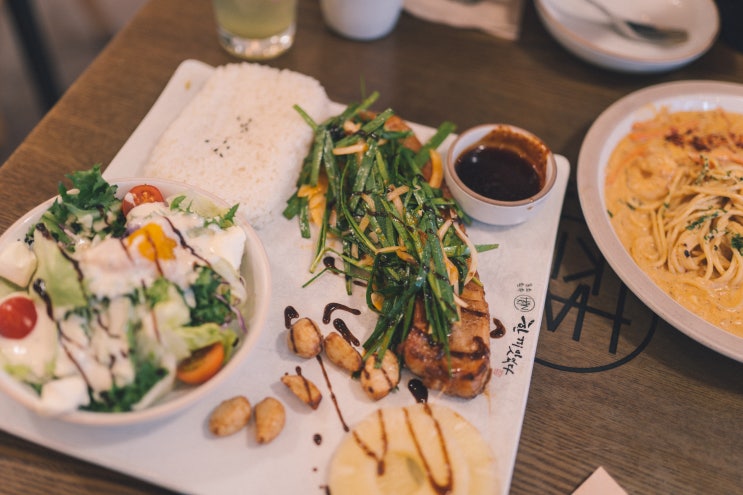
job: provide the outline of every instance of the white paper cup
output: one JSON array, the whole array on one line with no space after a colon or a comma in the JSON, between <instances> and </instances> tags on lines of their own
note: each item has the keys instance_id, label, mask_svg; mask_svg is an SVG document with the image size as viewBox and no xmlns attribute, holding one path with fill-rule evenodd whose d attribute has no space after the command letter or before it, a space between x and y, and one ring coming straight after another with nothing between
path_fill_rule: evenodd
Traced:
<instances>
[{"instance_id":1,"label":"white paper cup","mask_svg":"<svg viewBox=\"0 0 743 495\"><path fill-rule=\"evenodd\" d=\"M336 32L345 37L357 40L373 40L388 35L396 25L403 6L403 0L319 0L323 16L327 25Z\"/></svg>"}]
</instances>

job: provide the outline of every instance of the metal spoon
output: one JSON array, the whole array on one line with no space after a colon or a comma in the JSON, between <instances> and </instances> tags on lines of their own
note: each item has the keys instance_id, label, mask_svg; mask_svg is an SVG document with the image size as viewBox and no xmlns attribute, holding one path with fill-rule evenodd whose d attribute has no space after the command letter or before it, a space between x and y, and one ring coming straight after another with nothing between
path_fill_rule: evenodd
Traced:
<instances>
[{"instance_id":1,"label":"metal spoon","mask_svg":"<svg viewBox=\"0 0 743 495\"><path fill-rule=\"evenodd\" d=\"M685 42L688 38L688 34L686 30L628 20L620 17L595 0L584 0L588 3L596 7L606 15L615 29L621 34L631 39L671 44L675 44Z\"/></svg>"}]
</instances>

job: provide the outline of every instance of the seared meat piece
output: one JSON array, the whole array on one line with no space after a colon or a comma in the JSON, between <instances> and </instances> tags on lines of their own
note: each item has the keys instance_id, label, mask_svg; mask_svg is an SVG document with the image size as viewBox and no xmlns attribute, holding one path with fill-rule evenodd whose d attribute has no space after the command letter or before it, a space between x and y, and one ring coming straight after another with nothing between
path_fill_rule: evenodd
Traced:
<instances>
[{"instance_id":1,"label":"seared meat piece","mask_svg":"<svg viewBox=\"0 0 743 495\"><path fill-rule=\"evenodd\" d=\"M461 320L452 327L449 339L450 361L441 344L434 345L428 337L428 324L426 320L422 303L416 303L413 324L407 337L398 348L398 352L407 368L419 377L428 388L442 391L447 394L470 399L483 391L491 376L489 337L490 326L489 319L489 310L483 287L471 281L464 288L461 297L469 306L461 308Z\"/></svg>"},{"instance_id":2,"label":"seared meat piece","mask_svg":"<svg viewBox=\"0 0 743 495\"><path fill-rule=\"evenodd\" d=\"M429 339L428 326L423 306L419 300L416 304L412 327L407 337L398 348L398 352L407 368L419 377L428 388L442 391L447 394L467 398L475 397L483 391L491 376L490 353L490 314L484 291L481 285L471 281L466 284L460 297L467 303L467 307L462 307L460 321L453 326L449 338L449 356L447 356L443 345L436 345ZM394 117L386 121L385 128L399 130L410 129L402 119ZM415 136L410 136L405 140L404 145L416 151L422 146ZM428 177L431 172L430 162L423 169L424 176ZM446 197L450 195L445 183L441 186Z\"/></svg>"},{"instance_id":3,"label":"seared meat piece","mask_svg":"<svg viewBox=\"0 0 743 495\"><path fill-rule=\"evenodd\" d=\"M428 326L423 305L420 300L416 302L413 323L408 335L395 351L409 370L420 378L429 389L441 390L447 394L465 398L472 398L483 392L492 374L490 362L490 314L483 287L471 281L465 285L460 298L467 303L467 307L461 307L460 320L451 329L449 340L449 356L442 345L433 343L429 337ZM408 124L397 116L393 116L385 122L385 129L399 131L410 130ZM403 145L417 152L422 148L421 143L415 135L410 135L403 140ZM424 177L429 178L432 172L430 160L422 169ZM441 187L445 197L451 196L445 182ZM368 113L367 119L373 118L374 114Z\"/></svg>"}]
</instances>

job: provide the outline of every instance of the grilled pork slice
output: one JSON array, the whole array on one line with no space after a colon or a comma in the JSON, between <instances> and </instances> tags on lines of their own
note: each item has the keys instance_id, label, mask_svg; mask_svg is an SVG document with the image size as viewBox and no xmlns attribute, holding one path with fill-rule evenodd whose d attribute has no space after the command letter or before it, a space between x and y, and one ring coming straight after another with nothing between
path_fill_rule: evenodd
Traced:
<instances>
[{"instance_id":1,"label":"grilled pork slice","mask_svg":"<svg viewBox=\"0 0 743 495\"><path fill-rule=\"evenodd\" d=\"M483 287L472 281L466 284L460 297L468 305L461 308L461 320L452 326L448 342L450 351L448 357L443 345L433 343L429 337L428 326L423 305L419 300L416 304L413 323L408 335L398 348L397 352L409 370L420 378L429 389L441 390L447 394L467 398L475 397L484 390L491 376L490 353L490 314ZM393 116L385 122L385 128L398 131L411 129L407 123L397 116ZM417 152L422 146L416 135L412 134L403 140L403 145ZM425 178L429 178L432 172L431 162L427 162L422 171ZM450 195L447 186L443 183L442 188L445 197ZM373 118L374 114L369 114L367 118Z\"/></svg>"},{"instance_id":2,"label":"grilled pork slice","mask_svg":"<svg viewBox=\"0 0 743 495\"><path fill-rule=\"evenodd\" d=\"M442 344L433 344L429 336L423 305L420 301L416 303L412 327L406 339L400 344L398 351L408 369L420 378L429 389L440 390L447 394L467 398L475 397L483 391L491 376L489 336L490 326L490 314L483 287L471 280L463 289L461 297L466 303L468 307L461 307L461 320L452 326L449 341L450 360Z\"/></svg>"}]
</instances>

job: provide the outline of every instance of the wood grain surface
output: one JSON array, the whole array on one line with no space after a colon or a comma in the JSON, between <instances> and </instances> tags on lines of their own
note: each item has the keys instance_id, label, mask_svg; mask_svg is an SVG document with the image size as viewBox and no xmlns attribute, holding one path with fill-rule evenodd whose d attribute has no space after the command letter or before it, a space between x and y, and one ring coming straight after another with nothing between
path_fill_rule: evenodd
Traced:
<instances>
[{"instance_id":1,"label":"wood grain surface","mask_svg":"<svg viewBox=\"0 0 743 495\"><path fill-rule=\"evenodd\" d=\"M743 82L743 54L718 40L704 56L683 68L663 74L623 74L600 69L579 60L556 43L543 28L530 1L526 3L521 38L513 43L483 33L426 22L404 13L391 36L372 42L355 42L338 37L325 27L316 0L300 0L296 46L268 65L299 71L319 79L334 102L358 101L363 91L380 90L379 108L391 107L408 120L433 126L450 119L461 129L485 122L506 122L523 127L543 138L553 151L569 158L573 168L559 231L554 265L512 485L512 494L568 494L601 465L631 494L743 494L743 365L709 350L663 322L626 289L604 261L584 223L577 197L574 168L583 137L593 121L614 101L638 89L663 82L698 79ZM214 65L237 61L218 46L209 0L151 0L113 40L0 169L0 232L37 204L53 195L65 174L98 163L107 164L143 118L178 65L189 57ZM0 493L29 494L167 493L158 487L49 450L0 432ZM618 321L622 332L611 337Z\"/></svg>"}]
</instances>

